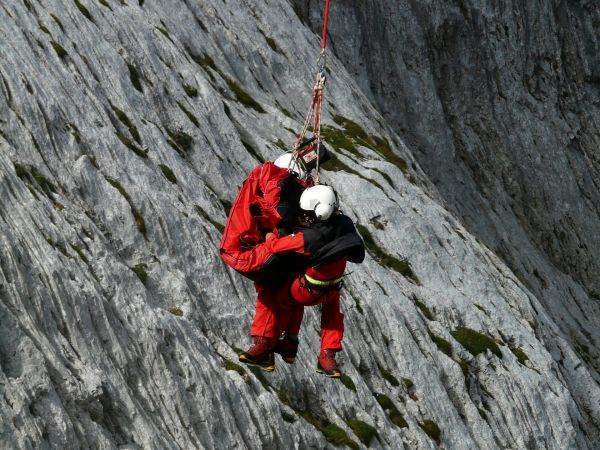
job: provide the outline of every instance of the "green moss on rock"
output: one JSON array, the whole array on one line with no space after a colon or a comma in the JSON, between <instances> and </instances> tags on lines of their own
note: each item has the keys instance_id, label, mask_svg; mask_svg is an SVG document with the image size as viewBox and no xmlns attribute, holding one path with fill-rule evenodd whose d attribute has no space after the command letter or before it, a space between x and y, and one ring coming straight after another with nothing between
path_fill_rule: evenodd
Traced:
<instances>
[{"instance_id":1,"label":"green moss on rock","mask_svg":"<svg viewBox=\"0 0 600 450\"><path fill-rule=\"evenodd\" d=\"M439 445L441 441L441 431L438 426L434 421L430 420L426 420L419 424L419 425L427 435Z\"/></svg>"},{"instance_id":2,"label":"green moss on rock","mask_svg":"<svg viewBox=\"0 0 600 450\"><path fill-rule=\"evenodd\" d=\"M122 133L121 132L117 132L116 134L118 138L122 143L124 145L131 150L137 155L142 158L148 158L147 151L142 149L139 147L130 139Z\"/></svg>"},{"instance_id":3,"label":"green moss on rock","mask_svg":"<svg viewBox=\"0 0 600 450\"><path fill-rule=\"evenodd\" d=\"M169 312L174 315L178 317L182 317L184 314L182 309L176 306L174 307L169 308Z\"/></svg>"},{"instance_id":4,"label":"green moss on rock","mask_svg":"<svg viewBox=\"0 0 600 450\"><path fill-rule=\"evenodd\" d=\"M383 394L375 393L374 395L376 400L382 408L388 415L389 420L394 424L400 428L404 428L408 427L408 424L402 415L398 410L389 397Z\"/></svg>"},{"instance_id":5,"label":"green moss on rock","mask_svg":"<svg viewBox=\"0 0 600 450\"><path fill-rule=\"evenodd\" d=\"M332 423L331 423L324 427L320 430L324 436L326 440L335 446L347 446L353 449L358 450L359 448L358 444L350 438L344 430L338 426Z\"/></svg>"},{"instance_id":6,"label":"green moss on rock","mask_svg":"<svg viewBox=\"0 0 600 450\"><path fill-rule=\"evenodd\" d=\"M513 354L517 357L519 363L523 365L529 360L528 356L525 353L520 347L515 347L509 346L509 348Z\"/></svg>"},{"instance_id":7,"label":"green moss on rock","mask_svg":"<svg viewBox=\"0 0 600 450\"><path fill-rule=\"evenodd\" d=\"M281 415L283 420L286 422L290 423L294 423L296 420L295 416L291 415L284 411L281 411Z\"/></svg>"},{"instance_id":8,"label":"green moss on rock","mask_svg":"<svg viewBox=\"0 0 600 450\"><path fill-rule=\"evenodd\" d=\"M141 282L145 285L148 279L148 275L146 271L147 267L147 265L143 263L141 263L132 267L131 269L137 276Z\"/></svg>"},{"instance_id":9,"label":"green moss on rock","mask_svg":"<svg viewBox=\"0 0 600 450\"><path fill-rule=\"evenodd\" d=\"M180 154L184 159L192 152L193 144L193 138L188 134L180 130L172 130L166 129L169 139L166 140L172 148Z\"/></svg>"},{"instance_id":10,"label":"green moss on rock","mask_svg":"<svg viewBox=\"0 0 600 450\"><path fill-rule=\"evenodd\" d=\"M415 284L419 285L420 281L419 280L412 270L410 263L406 260L400 259L385 252L382 248L378 246L369 230L364 226L357 223L357 227L363 239L368 250L377 262L381 265L396 271Z\"/></svg>"},{"instance_id":11,"label":"green moss on rock","mask_svg":"<svg viewBox=\"0 0 600 450\"><path fill-rule=\"evenodd\" d=\"M429 333L432 340L438 348L439 350L445 354L450 357L452 357L452 346L450 342L449 342L445 339L439 336Z\"/></svg>"},{"instance_id":12,"label":"green moss on rock","mask_svg":"<svg viewBox=\"0 0 600 450\"><path fill-rule=\"evenodd\" d=\"M400 384L397 378L393 376L391 372L384 368L380 366L379 365L379 369L382 376L385 380L393 386L396 387L400 385Z\"/></svg>"},{"instance_id":13,"label":"green moss on rock","mask_svg":"<svg viewBox=\"0 0 600 450\"><path fill-rule=\"evenodd\" d=\"M345 387L355 392L356 392L356 387L353 381L348 375L344 374L339 378L339 379Z\"/></svg>"},{"instance_id":14,"label":"green moss on rock","mask_svg":"<svg viewBox=\"0 0 600 450\"><path fill-rule=\"evenodd\" d=\"M210 223L222 233L224 230L224 226L215 220L205 211L198 205L194 205L197 212L202 218Z\"/></svg>"},{"instance_id":15,"label":"green moss on rock","mask_svg":"<svg viewBox=\"0 0 600 450\"><path fill-rule=\"evenodd\" d=\"M87 264L89 262L88 261L85 255L81 246L74 244L69 244L78 255L83 262Z\"/></svg>"},{"instance_id":16,"label":"green moss on rock","mask_svg":"<svg viewBox=\"0 0 600 450\"><path fill-rule=\"evenodd\" d=\"M143 89L139 73L136 67L129 63L127 63L127 67L129 72L129 77L132 84L136 90L143 93Z\"/></svg>"},{"instance_id":17,"label":"green moss on rock","mask_svg":"<svg viewBox=\"0 0 600 450\"><path fill-rule=\"evenodd\" d=\"M135 125L131 121L125 112L111 104L111 106L115 114L121 123L127 127L131 135L136 142L140 145L142 145L141 138L139 133Z\"/></svg>"},{"instance_id":18,"label":"green moss on rock","mask_svg":"<svg viewBox=\"0 0 600 450\"><path fill-rule=\"evenodd\" d=\"M51 200L54 201L52 195L58 193L56 186L34 166L30 165L28 166L17 163L13 163L16 175L25 182L32 192L34 186Z\"/></svg>"},{"instance_id":19,"label":"green moss on rock","mask_svg":"<svg viewBox=\"0 0 600 450\"><path fill-rule=\"evenodd\" d=\"M183 86L183 88L186 93L190 98L194 98L198 96L198 89L190 85L184 83Z\"/></svg>"},{"instance_id":20,"label":"green moss on rock","mask_svg":"<svg viewBox=\"0 0 600 450\"><path fill-rule=\"evenodd\" d=\"M74 2L79 11L90 21L94 24L95 22L92 16L87 8L78 0L74 0Z\"/></svg>"},{"instance_id":21,"label":"green moss on rock","mask_svg":"<svg viewBox=\"0 0 600 450\"><path fill-rule=\"evenodd\" d=\"M60 59L64 59L69 56L68 52L61 45L55 41L51 41L51 45L56 53Z\"/></svg>"},{"instance_id":22,"label":"green moss on rock","mask_svg":"<svg viewBox=\"0 0 600 450\"><path fill-rule=\"evenodd\" d=\"M355 419L351 419L347 421L348 426L353 430L354 434L358 437L360 441L368 447L373 439L373 438L377 436L377 432L376 428L363 421Z\"/></svg>"},{"instance_id":23,"label":"green moss on rock","mask_svg":"<svg viewBox=\"0 0 600 450\"><path fill-rule=\"evenodd\" d=\"M500 358L502 358L502 354L496 342L491 338L484 334L466 327L459 327L450 334L467 350L474 356L489 350Z\"/></svg>"},{"instance_id":24,"label":"green moss on rock","mask_svg":"<svg viewBox=\"0 0 600 450\"><path fill-rule=\"evenodd\" d=\"M434 317L430 310L424 303L419 300L415 298L415 302L416 306L420 309L424 316L429 320L434 320Z\"/></svg>"},{"instance_id":25,"label":"green moss on rock","mask_svg":"<svg viewBox=\"0 0 600 450\"><path fill-rule=\"evenodd\" d=\"M171 169L167 166L163 164L159 164L159 166L163 174L168 181L174 184L178 183L177 182L177 179L175 175Z\"/></svg>"},{"instance_id":26,"label":"green moss on rock","mask_svg":"<svg viewBox=\"0 0 600 450\"><path fill-rule=\"evenodd\" d=\"M265 113L265 111L260 104L253 99L237 82L226 76L225 75L225 80L229 88L234 94L236 100L247 107L253 109L259 113Z\"/></svg>"},{"instance_id":27,"label":"green moss on rock","mask_svg":"<svg viewBox=\"0 0 600 450\"><path fill-rule=\"evenodd\" d=\"M241 376L245 376L246 372L243 367L236 363L226 358L225 363L225 369L228 371L234 371L241 375Z\"/></svg>"},{"instance_id":28,"label":"green moss on rock","mask_svg":"<svg viewBox=\"0 0 600 450\"><path fill-rule=\"evenodd\" d=\"M191 113L181 102L177 101L177 103L179 107L193 124L198 128L200 128L200 124L198 118L197 120L196 116Z\"/></svg>"},{"instance_id":29,"label":"green moss on rock","mask_svg":"<svg viewBox=\"0 0 600 450\"><path fill-rule=\"evenodd\" d=\"M137 209L133 203L132 199L124 188L119 181L111 178L106 178L107 182L113 186L128 202L137 227L141 234L147 239L147 231L145 221L141 213Z\"/></svg>"}]
</instances>

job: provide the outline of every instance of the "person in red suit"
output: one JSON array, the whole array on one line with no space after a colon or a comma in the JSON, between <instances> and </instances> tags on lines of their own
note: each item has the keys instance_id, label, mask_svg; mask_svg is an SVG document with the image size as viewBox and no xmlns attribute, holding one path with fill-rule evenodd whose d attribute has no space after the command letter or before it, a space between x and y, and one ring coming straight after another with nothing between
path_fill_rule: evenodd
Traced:
<instances>
[{"instance_id":1,"label":"person in red suit","mask_svg":"<svg viewBox=\"0 0 600 450\"><path fill-rule=\"evenodd\" d=\"M341 282L347 261L358 263L364 260L364 245L351 220L337 209L337 196L330 186L318 185L307 189L301 194L298 224L294 233L285 237L286 245L298 250L296 254L281 258L279 264L289 272L282 286L271 289L270 308L257 308L250 333L255 337L254 345L240 356L240 362L256 365L270 371L275 369L274 353L279 353L286 363L293 363L297 352L298 336L305 306L322 305L321 324L321 349L317 363L317 370L331 377L340 377L341 373L335 359L335 353L341 350L344 329L343 318L340 308L340 294ZM273 242L282 240L274 237Z\"/></svg>"}]
</instances>

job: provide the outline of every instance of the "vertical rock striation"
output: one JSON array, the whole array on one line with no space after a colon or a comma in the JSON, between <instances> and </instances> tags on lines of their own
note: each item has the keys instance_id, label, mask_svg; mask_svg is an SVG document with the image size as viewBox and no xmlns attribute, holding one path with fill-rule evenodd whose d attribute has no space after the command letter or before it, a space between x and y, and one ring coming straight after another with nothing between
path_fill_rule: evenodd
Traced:
<instances>
[{"instance_id":1,"label":"vertical rock striation","mask_svg":"<svg viewBox=\"0 0 600 450\"><path fill-rule=\"evenodd\" d=\"M230 1L7 0L0 9L0 448L226 448L322 448L335 445L383 448L596 448L600 443L600 376L598 368L598 201L597 174L598 110L597 9L590 1L538 5L430 2L371 2L368 14L355 3L335 4L332 28L336 57L331 57L325 134L337 157L323 177L342 192L343 209L356 221L370 251L366 262L348 274L343 297L347 329L344 356L347 377L338 383L314 373L318 335L318 310L306 315L298 361L266 375L235 364L237 347L246 346L254 294L252 285L220 263L217 246L228 209L245 174L259 161L273 158L292 143L306 107L318 44L305 3Z\"/></svg>"}]
</instances>

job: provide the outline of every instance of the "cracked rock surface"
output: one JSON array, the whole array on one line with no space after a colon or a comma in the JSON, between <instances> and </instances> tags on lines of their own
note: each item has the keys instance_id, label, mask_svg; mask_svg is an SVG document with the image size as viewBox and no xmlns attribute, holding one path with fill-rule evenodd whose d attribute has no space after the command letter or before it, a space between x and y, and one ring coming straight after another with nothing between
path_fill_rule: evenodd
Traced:
<instances>
[{"instance_id":1,"label":"cracked rock surface","mask_svg":"<svg viewBox=\"0 0 600 450\"><path fill-rule=\"evenodd\" d=\"M334 3L324 134L337 156L322 177L340 191L343 210L356 221L370 252L364 264L350 268L342 295L346 327L343 381L334 381L315 373L319 321L317 309L306 314L297 363L266 374L236 365L238 349L246 346L254 299L253 285L221 264L217 249L228 208L245 176L259 161L273 159L292 143L305 113L318 49L316 2L203 0L10 0L0 3L0 448L325 448L336 445L381 448L598 448L600 444L600 330L598 149L600 112L599 7L592 1L488 2L483 0L407 2L388 0Z\"/></svg>"}]
</instances>

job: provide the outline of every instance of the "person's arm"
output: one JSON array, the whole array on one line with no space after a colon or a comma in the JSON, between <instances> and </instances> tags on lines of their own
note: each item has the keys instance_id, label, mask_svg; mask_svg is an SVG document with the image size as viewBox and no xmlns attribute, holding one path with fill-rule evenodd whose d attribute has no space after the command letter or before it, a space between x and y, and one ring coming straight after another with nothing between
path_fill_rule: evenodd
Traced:
<instances>
[{"instance_id":1,"label":"person's arm","mask_svg":"<svg viewBox=\"0 0 600 450\"><path fill-rule=\"evenodd\" d=\"M266 238L265 244L269 250L271 252L275 254L292 253L297 253L305 255L308 254L304 244L304 236L302 232L282 237L277 237L274 233L269 233Z\"/></svg>"}]
</instances>

